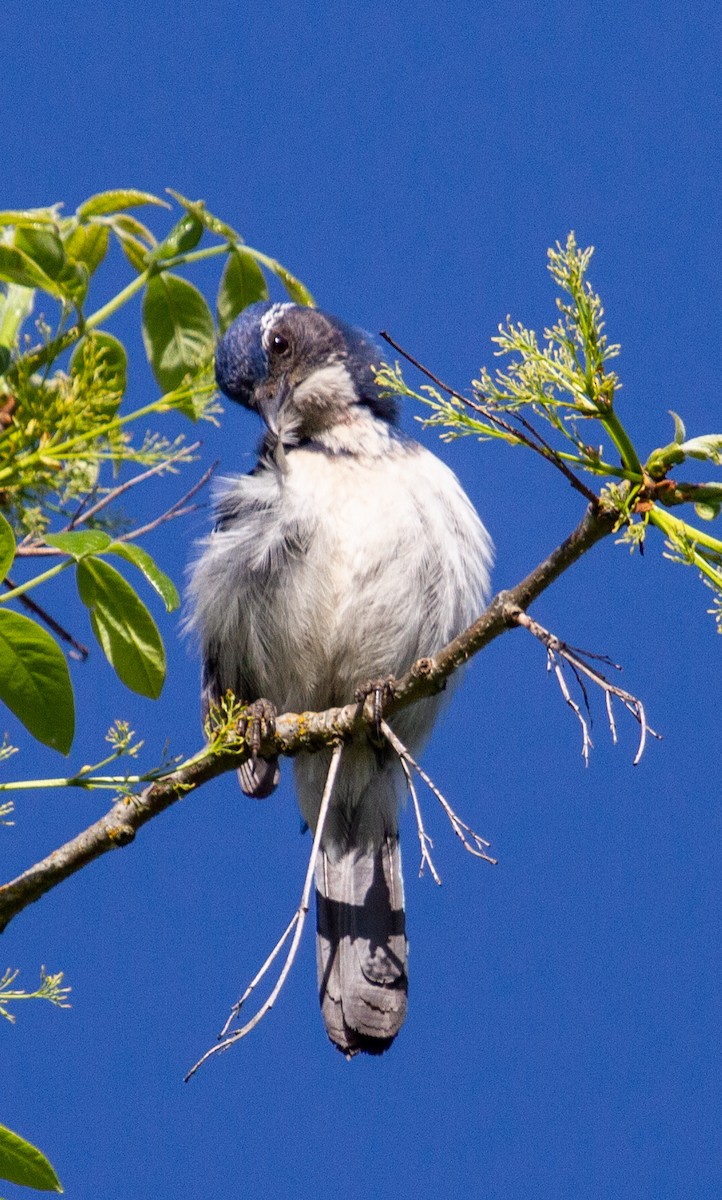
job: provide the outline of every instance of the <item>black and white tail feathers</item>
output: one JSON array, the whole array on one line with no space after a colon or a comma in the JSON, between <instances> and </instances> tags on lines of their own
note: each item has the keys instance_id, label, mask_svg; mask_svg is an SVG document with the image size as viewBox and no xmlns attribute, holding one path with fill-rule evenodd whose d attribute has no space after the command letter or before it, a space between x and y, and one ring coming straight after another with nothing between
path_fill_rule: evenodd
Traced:
<instances>
[{"instance_id":1,"label":"black and white tail feathers","mask_svg":"<svg viewBox=\"0 0 722 1200\"><path fill-rule=\"evenodd\" d=\"M407 1004L407 947L400 852L397 835L389 835L377 851L352 847L334 858L321 848L316 868L317 906L317 956L320 1002L327 1033L334 1045L349 1058L362 1051L377 1055L388 1049L404 1021Z\"/></svg>"},{"instance_id":2,"label":"black and white tail feathers","mask_svg":"<svg viewBox=\"0 0 722 1200\"><path fill-rule=\"evenodd\" d=\"M336 809L331 824L344 829L343 850L335 838L320 847L315 870L317 910L317 957L319 992L322 1014L329 1038L349 1059L360 1052L379 1054L388 1049L405 1020L407 1004L407 948L402 870L398 834L387 833L378 848L353 844L355 822ZM277 760L248 759L237 772L244 793L259 799L269 796L280 779ZM384 792L378 779L376 792Z\"/></svg>"}]
</instances>

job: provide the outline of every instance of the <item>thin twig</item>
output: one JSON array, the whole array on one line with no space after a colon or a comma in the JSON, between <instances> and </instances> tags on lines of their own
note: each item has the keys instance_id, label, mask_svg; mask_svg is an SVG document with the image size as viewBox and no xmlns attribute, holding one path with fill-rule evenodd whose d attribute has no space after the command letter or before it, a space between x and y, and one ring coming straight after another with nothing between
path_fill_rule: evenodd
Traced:
<instances>
[{"instance_id":1,"label":"thin twig","mask_svg":"<svg viewBox=\"0 0 722 1200\"><path fill-rule=\"evenodd\" d=\"M575 489L585 496L589 502L596 498L594 491L586 486L563 460L535 427L518 411L514 411L510 414L539 444L539 453L559 469Z\"/></svg>"},{"instance_id":2,"label":"thin twig","mask_svg":"<svg viewBox=\"0 0 722 1200\"><path fill-rule=\"evenodd\" d=\"M399 756L402 769L404 773L408 790L411 796L416 819L417 830L421 851L421 861L419 869L419 879L423 876L425 866L428 865L431 874L437 885L441 886L442 881L435 868L430 852L433 848L433 842L425 829L420 805L409 767L404 757Z\"/></svg>"},{"instance_id":3,"label":"thin twig","mask_svg":"<svg viewBox=\"0 0 722 1200\"><path fill-rule=\"evenodd\" d=\"M392 746L401 760L415 769L440 803L450 822L454 831L468 852L496 866L497 860L486 853L490 846L489 842L478 834L457 815L449 803L427 774L416 761L385 720L381 720L381 731Z\"/></svg>"},{"instance_id":4,"label":"thin twig","mask_svg":"<svg viewBox=\"0 0 722 1200\"><path fill-rule=\"evenodd\" d=\"M197 494L208 481L218 465L219 460L216 460L203 474L192 488L165 512L147 524L121 536L117 540L122 542L136 539L150 532L166 521L184 515L194 510L196 506L184 507L191 498Z\"/></svg>"},{"instance_id":5,"label":"thin twig","mask_svg":"<svg viewBox=\"0 0 722 1200\"><path fill-rule=\"evenodd\" d=\"M581 725L582 733L582 754L585 766L589 766L589 752L593 746L587 722L578 705L571 696L564 678L561 666L554 651L547 648L549 670L553 670L563 697L567 705L572 709Z\"/></svg>"},{"instance_id":6,"label":"thin twig","mask_svg":"<svg viewBox=\"0 0 722 1200\"><path fill-rule=\"evenodd\" d=\"M648 724L643 703L637 697L612 683L598 670L583 659L602 661L618 669L617 665L605 656L595 655L590 652L571 647L547 630L520 608L509 606L509 619L514 623L525 628L545 645L550 663L553 668L565 702L573 709L582 726L583 746L582 752L586 764L592 744L587 724L578 706L572 698L566 685L558 658L565 660L574 671L589 709L588 701L581 676L585 676L604 692L608 719L613 743L617 743L617 735L611 700L615 696L640 725L640 741L632 764L637 766L644 752L647 735L660 739L660 735Z\"/></svg>"},{"instance_id":7,"label":"thin twig","mask_svg":"<svg viewBox=\"0 0 722 1200\"><path fill-rule=\"evenodd\" d=\"M614 745L617 745L617 738L616 723L613 710L612 698L609 691L605 691L605 701L609 726L612 739Z\"/></svg>"},{"instance_id":8,"label":"thin twig","mask_svg":"<svg viewBox=\"0 0 722 1200\"><path fill-rule=\"evenodd\" d=\"M274 948L240 998L233 1007L218 1037L219 1041L224 1038L233 1022L239 1015L242 1007L257 985L267 972L298 922L299 914L297 910Z\"/></svg>"},{"instance_id":9,"label":"thin twig","mask_svg":"<svg viewBox=\"0 0 722 1200\"><path fill-rule=\"evenodd\" d=\"M224 1037L230 1023L226 1021L221 1040L207 1051L194 1065L185 1077L186 1083L210 1057L225 1050L248 1034L272 1008L284 984L296 956L309 907L310 896L317 860L343 749L343 743L337 743L333 749L320 809L300 903L285 933L240 1001L235 1005L231 1015L231 1021L258 980L264 976L286 940L291 929L295 927L293 939L278 979L270 994L253 1018L241 1028Z\"/></svg>"},{"instance_id":10,"label":"thin twig","mask_svg":"<svg viewBox=\"0 0 722 1200\"><path fill-rule=\"evenodd\" d=\"M586 712L589 718L589 724L593 726L593 721L588 691L583 677L574 660L570 659L567 660L581 692Z\"/></svg>"},{"instance_id":11,"label":"thin twig","mask_svg":"<svg viewBox=\"0 0 722 1200\"><path fill-rule=\"evenodd\" d=\"M93 488L84 494L81 498L72 517L65 530L72 530L80 522L81 516L88 504L97 496L98 490L98 483ZM23 540L23 544L33 539L31 534Z\"/></svg>"},{"instance_id":12,"label":"thin twig","mask_svg":"<svg viewBox=\"0 0 722 1200\"><path fill-rule=\"evenodd\" d=\"M70 632L66 629L45 609L27 595L21 595L18 599L21 605L36 616L62 640L68 643L72 648L69 652L70 657L84 662L89 654L89 649L82 643L76 640ZM7 589L12 590L19 585L7 575L3 583Z\"/></svg>"},{"instance_id":13,"label":"thin twig","mask_svg":"<svg viewBox=\"0 0 722 1200\"><path fill-rule=\"evenodd\" d=\"M104 508L113 503L125 492L153 476L157 475L171 468L176 461L193 453L202 447L203 442L199 440L181 449L171 456L109 491L105 496L84 513L81 506L66 527L66 531L73 529L78 525L86 522Z\"/></svg>"},{"instance_id":14,"label":"thin twig","mask_svg":"<svg viewBox=\"0 0 722 1200\"><path fill-rule=\"evenodd\" d=\"M591 503L596 503L598 499L595 493L582 482L529 422L518 413L512 415L532 436L528 438L488 407L481 405L449 386L407 351L386 332L382 330L379 335L408 361L442 390L468 407L477 412L503 431L512 435L514 439L519 441L551 463L563 474L572 487L585 497Z\"/></svg>"},{"instance_id":15,"label":"thin twig","mask_svg":"<svg viewBox=\"0 0 722 1200\"><path fill-rule=\"evenodd\" d=\"M220 460L216 460L187 492L168 509L150 522L116 538L118 543L133 540L152 531L167 521L181 517L196 510L198 506L187 504L207 482L217 467ZM73 518L75 525L84 523L88 518L113 501L121 493L128 488L156 473L175 459L170 459L115 489L80 517ZM53 547L42 545L39 541L26 538L16 548L16 557L62 556L65 552ZM72 521L64 531L74 528Z\"/></svg>"}]
</instances>

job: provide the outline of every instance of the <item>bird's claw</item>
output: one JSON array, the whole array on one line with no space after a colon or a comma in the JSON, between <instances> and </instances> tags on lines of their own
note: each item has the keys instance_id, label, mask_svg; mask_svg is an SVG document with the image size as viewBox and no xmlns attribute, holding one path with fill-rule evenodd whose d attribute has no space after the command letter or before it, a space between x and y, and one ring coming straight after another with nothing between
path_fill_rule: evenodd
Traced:
<instances>
[{"instance_id":1,"label":"bird's claw","mask_svg":"<svg viewBox=\"0 0 722 1200\"><path fill-rule=\"evenodd\" d=\"M258 758L263 737L272 737L275 733L275 725L277 713L276 707L266 699L259 699L245 707L243 713L238 722L238 735L247 742L253 760Z\"/></svg>"},{"instance_id":2,"label":"bird's claw","mask_svg":"<svg viewBox=\"0 0 722 1200\"><path fill-rule=\"evenodd\" d=\"M355 694L355 700L360 704L365 705L367 700L371 700L372 707L371 714L371 740L377 745L383 745L385 740L382 735L381 728L385 705L394 697L396 680L392 677L370 680L356 689Z\"/></svg>"}]
</instances>

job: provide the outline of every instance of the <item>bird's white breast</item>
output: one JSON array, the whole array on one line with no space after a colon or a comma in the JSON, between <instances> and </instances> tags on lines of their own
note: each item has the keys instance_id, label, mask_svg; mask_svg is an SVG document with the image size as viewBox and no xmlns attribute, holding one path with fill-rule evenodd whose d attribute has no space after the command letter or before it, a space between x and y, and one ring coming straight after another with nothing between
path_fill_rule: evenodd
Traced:
<instances>
[{"instance_id":1,"label":"bird's white breast","mask_svg":"<svg viewBox=\"0 0 722 1200\"><path fill-rule=\"evenodd\" d=\"M486 593L491 552L489 537L451 471L437 458L413 442L396 442L381 455L327 454L299 447L288 454L285 473L269 470L230 482L224 502L233 501L238 513L223 531L214 534L193 576L197 620L206 644L221 645L226 656L242 657L260 693L283 710L321 709L352 700L353 688L374 677L402 674L418 656L434 653L479 614Z\"/></svg>"}]
</instances>

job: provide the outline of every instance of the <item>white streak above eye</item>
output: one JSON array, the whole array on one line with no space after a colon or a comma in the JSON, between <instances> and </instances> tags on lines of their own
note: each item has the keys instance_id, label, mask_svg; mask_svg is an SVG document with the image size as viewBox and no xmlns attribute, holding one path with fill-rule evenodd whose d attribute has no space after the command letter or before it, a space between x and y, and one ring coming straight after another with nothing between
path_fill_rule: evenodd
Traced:
<instances>
[{"instance_id":1,"label":"white streak above eye","mask_svg":"<svg viewBox=\"0 0 722 1200\"><path fill-rule=\"evenodd\" d=\"M289 309L295 307L293 303L289 302L275 303L271 307L260 319L261 340L264 349L268 351L269 340L270 334L273 326L279 317Z\"/></svg>"}]
</instances>

